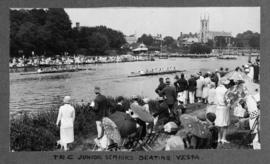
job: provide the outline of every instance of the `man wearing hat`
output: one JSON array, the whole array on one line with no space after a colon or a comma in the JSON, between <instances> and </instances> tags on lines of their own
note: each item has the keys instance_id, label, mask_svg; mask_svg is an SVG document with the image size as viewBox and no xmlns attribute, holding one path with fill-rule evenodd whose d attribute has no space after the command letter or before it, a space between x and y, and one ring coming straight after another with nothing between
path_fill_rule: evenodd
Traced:
<instances>
[{"instance_id":1,"label":"man wearing hat","mask_svg":"<svg viewBox=\"0 0 270 164\"><path fill-rule=\"evenodd\" d=\"M96 114L95 121L96 119L97 133L98 133L97 140L101 139L103 136L102 119L104 117L108 116L108 109L107 100L105 96L101 94L100 87L96 87L95 86L94 91L96 95L96 99L95 97L93 109L94 110Z\"/></svg>"}]
</instances>

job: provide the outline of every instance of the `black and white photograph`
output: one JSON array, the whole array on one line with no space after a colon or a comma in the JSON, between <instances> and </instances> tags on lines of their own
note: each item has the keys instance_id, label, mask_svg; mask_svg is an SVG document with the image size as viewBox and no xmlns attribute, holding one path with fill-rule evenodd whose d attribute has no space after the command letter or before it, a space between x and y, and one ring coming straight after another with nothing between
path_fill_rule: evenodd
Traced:
<instances>
[{"instance_id":1,"label":"black and white photograph","mask_svg":"<svg viewBox=\"0 0 270 164\"><path fill-rule=\"evenodd\" d=\"M260 51L261 7L108 7L86 8L9 8L10 25L9 30L9 122L10 152L30 152L34 151L45 152L94 152L105 151L128 152L181 151L197 149L238 150L259 150L263 147L261 143L260 112Z\"/></svg>"}]
</instances>

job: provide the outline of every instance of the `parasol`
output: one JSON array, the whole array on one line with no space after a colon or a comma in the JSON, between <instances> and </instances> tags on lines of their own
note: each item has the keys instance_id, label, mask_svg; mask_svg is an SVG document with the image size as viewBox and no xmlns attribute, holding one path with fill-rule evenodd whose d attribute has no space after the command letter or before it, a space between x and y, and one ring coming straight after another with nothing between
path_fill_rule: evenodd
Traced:
<instances>
[{"instance_id":1,"label":"parasol","mask_svg":"<svg viewBox=\"0 0 270 164\"><path fill-rule=\"evenodd\" d=\"M252 79L244 73L240 71L232 71L226 74L226 75L221 78L223 79L227 79L236 81L241 80L246 81L250 81L251 83Z\"/></svg>"},{"instance_id":2,"label":"parasol","mask_svg":"<svg viewBox=\"0 0 270 164\"><path fill-rule=\"evenodd\" d=\"M110 118L106 117L105 116L102 120L104 131L106 135L116 143L119 145L121 144L121 136L119 131L116 125Z\"/></svg>"},{"instance_id":3,"label":"parasol","mask_svg":"<svg viewBox=\"0 0 270 164\"><path fill-rule=\"evenodd\" d=\"M136 104L131 104L130 108L137 116L138 114L138 116L142 121L147 122L153 122L154 120L153 116L144 109L145 108L141 106Z\"/></svg>"},{"instance_id":4,"label":"parasol","mask_svg":"<svg viewBox=\"0 0 270 164\"><path fill-rule=\"evenodd\" d=\"M109 119L113 121L115 124L117 128L120 133L121 137L124 138L128 137L130 134L135 133L137 129L136 128L136 121L133 119L127 114L123 112L116 111L116 112L109 116Z\"/></svg>"},{"instance_id":5,"label":"parasol","mask_svg":"<svg viewBox=\"0 0 270 164\"><path fill-rule=\"evenodd\" d=\"M198 137L203 138L208 138L210 134L210 130L209 132L207 125L203 123L203 122L199 120L194 116L188 115L189 114L184 114L180 116L180 120L182 125L187 133L190 133Z\"/></svg>"},{"instance_id":6,"label":"parasol","mask_svg":"<svg viewBox=\"0 0 270 164\"><path fill-rule=\"evenodd\" d=\"M247 95L254 95L258 93L259 93L260 87L260 85L249 80L244 80L244 83L235 85L228 89L227 93L226 91L225 97L226 103L232 106L236 104L240 99L244 99Z\"/></svg>"},{"instance_id":7,"label":"parasol","mask_svg":"<svg viewBox=\"0 0 270 164\"><path fill-rule=\"evenodd\" d=\"M235 106L235 105L240 99L244 99L247 96L248 92L248 91L245 85L243 84L237 84L239 85L235 85L228 89L224 96L226 104L230 106Z\"/></svg>"}]
</instances>

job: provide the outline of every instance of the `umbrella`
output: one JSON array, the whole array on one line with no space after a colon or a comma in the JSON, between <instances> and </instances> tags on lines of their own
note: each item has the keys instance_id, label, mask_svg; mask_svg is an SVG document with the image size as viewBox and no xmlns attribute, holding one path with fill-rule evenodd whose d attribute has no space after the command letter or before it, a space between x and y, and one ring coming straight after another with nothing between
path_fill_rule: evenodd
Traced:
<instances>
[{"instance_id":1,"label":"umbrella","mask_svg":"<svg viewBox=\"0 0 270 164\"><path fill-rule=\"evenodd\" d=\"M180 116L180 120L182 125L187 133L190 133L198 137L203 138L208 138L210 134L210 132L207 127L207 125L203 123L203 122L198 119L197 118L196 116L192 116L187 114L184 114Z\"/></svg>"},{"instance_id":2,"label":"umbrella","mask_svg":"<svg viewBox=\"0 0 270 164\"><path fill-rule=\"evenodd\" d=\"M228 89L226 93L224 99L225 97L225 100L226 104L230 106L234 106L240 99L244 99L247 96L248 92L248 91L245 85L243 83L241 84L235 85Z\"/></svg>"},{"instance_id":3,"label":"umbrella","mask_svg":"<svg viewBox=\"0 0 270 164\"><path fill-rule=\"evenodd\" d=\"M232 106L236 104L240 99L244 99L247 95L254 95L258 93L260 89L260 85L252 82L253 81L247 80L245 80L244 83L235 85L228 89L228 90L225 95L225 97L226 103Z\"/></svg>"},{"instance_id":4,"label":"umbrella","mask_svg":"<svg viewBox=\"0 0 270 164\"><path fill-rule=\"evenodd\" d=\"M127 114L123 112L116 111L116 112L109 116L109 119L113 121L115 124L118 130L119 131L122 138L126 138L127 137L131 134L137 131L136 126L136 121L133 119Z\"/></svg>"},{"instance_id":5,"label":"umbrella","mask_svg":"<svg viewBox=\"0 0 270 164\"><path fill-rule=\"evenodd\" d=\"M154 120L153 116L144 109L145 108L141 106L136 104L131 104L130 109L136 114L137 114L140 119L145 122L153 122Z\"/></svg>"},{"instance_id":6,"label":"umbrella","mask_svg":"<svg viewBox=\"0 0 270 164\"><path fill-rule=\"evenodd\" d=\"M119 131L116 125L110 118L106 117L105 116L102 120L104 131L106 135L116 143L119 145L121 144L121 136Z\"/></svg>"},{"instance_id":7,"label":"umbrella","mask_svg":"<svg viewBox=\"0 0 270 164\"><path fill-rule=\"evenodd\" d=\"M226 75L221 78L223 79L227 79L236 81L241 80L246 81L250 81L251 83L252 79L244 73L240 71L232 71L226 74Z\"/></svg>"},{"instance_id":8,"label":"umbrella","mask_svg":"<svg viewBox=\"0 0 270 164\"><path fill-rule=\"evenodd\" d=\"M249 81L245 81L244 85L247 89L248 90L248 94L253 95L258 94L256 93L260 92L260 85L256 83Z\"/></svg>"}]
</instances>

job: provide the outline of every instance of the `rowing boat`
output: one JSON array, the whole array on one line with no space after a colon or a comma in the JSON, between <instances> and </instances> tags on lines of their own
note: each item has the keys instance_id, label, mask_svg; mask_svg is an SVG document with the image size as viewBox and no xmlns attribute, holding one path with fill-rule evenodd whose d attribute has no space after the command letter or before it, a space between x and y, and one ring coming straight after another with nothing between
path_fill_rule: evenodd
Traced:
<instances>
[{"instance_id":1,"label":"rowing boat","mask_svg":"<svg viewBox=\"0 0 270 164\"><path fill-rule=\"evenodd\" d=\"M62 70L55 70L43 71L37 72L39 71L35 72L22 73L19 75L24 75L39 74L44 74L57 73L72 72L77 72L87 70L89 69L64 69Z\"/></svg>"},{"instance_id":2,"label":"rowing boat","mask_svg":"<svg viewBox=\"0 0 270 164\"><path fill-rule=\"evenodd\" d=\"M152 76L157 75L170 74L182 72L186 71L184 70L172 70L168 71L164 71L158 72L154 72L140 73L136 73L132 72L131 75L127 76L129 77L133 77L146 76Z\"/></svg>"}]
</instances>

